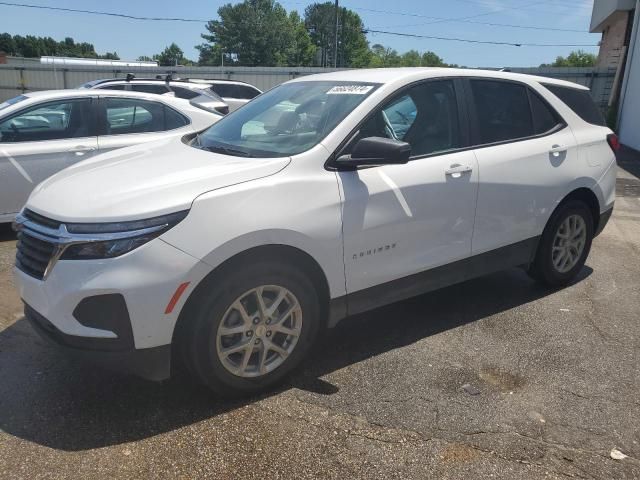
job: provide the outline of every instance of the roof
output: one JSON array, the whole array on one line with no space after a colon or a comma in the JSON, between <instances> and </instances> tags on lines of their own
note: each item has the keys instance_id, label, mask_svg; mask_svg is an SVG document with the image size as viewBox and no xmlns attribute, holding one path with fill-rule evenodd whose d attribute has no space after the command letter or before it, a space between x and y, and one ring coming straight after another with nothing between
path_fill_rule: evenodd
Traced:
<instances>
[{"instance_id":1,"label":"roof","mask_svg":"<svg viewBox=\"0 0 640 480\"><path fill-rule=\"evenodd\" d=\"M89 89L66 89L64 90L51 90L32 92L25 92L24 95L30 99L37 100L41 100L65 98L72 98L98 96L111 96L137 98L153 101L161 101L178 107L190 101L167 95L160 95L148 93L118 90L100 89L101 90Z\"/></svg>"},{"instance_id":2,"label":"roof","mask_svg":"<svg viewBox=\"0 0 640 480\"><path fill-rule=\"evenodd\" d=\"M585 86L570 82L553 78L510 72L488 70L432 67L406 67L402 68L388 68L344 70L311 75L297 78L289 82L322 81L348 81L386 84L397 83L405 83L422 79L442 77L481 77L528 82L532 81L542 83L552 84L574 88L588 90Z\"/></svg>"}]
</instances>

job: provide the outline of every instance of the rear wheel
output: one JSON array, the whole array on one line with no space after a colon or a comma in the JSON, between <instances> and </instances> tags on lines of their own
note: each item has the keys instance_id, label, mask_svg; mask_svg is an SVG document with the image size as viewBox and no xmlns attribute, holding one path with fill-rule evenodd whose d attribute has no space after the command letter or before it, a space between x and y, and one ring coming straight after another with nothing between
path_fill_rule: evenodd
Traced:
<instances>
[{"instance_id":1,"label":"rear wheel","mask_svg":"<svg viewBox=\"0 0 640 480\"><path fill-rule=\"evenodd\" d=\"M183 345L184 356L191 366L190 370L200 381L219 393L230 396L255 393L273 387L295 368L309 351L318 334L320 325L320 308L314 285L302 271L292 266L274 262L261 262L241 267L209 282L199 292L189 313L190 317Z\"/></svg>"},{"instance_id":2,"label":"rear wheel","mask_svg":"<svg viewBox=\"0 0 640 480\"><path fill-rule=\"evenodd\" d=\"M541 238L535 258L529 272L532 277L541 282L554 287L563 286L571 282L583 267L590 250L593 237L593 218L587 205L579 201L568 201L557 209L549 221Z\"/></svg>"}]
</instances>

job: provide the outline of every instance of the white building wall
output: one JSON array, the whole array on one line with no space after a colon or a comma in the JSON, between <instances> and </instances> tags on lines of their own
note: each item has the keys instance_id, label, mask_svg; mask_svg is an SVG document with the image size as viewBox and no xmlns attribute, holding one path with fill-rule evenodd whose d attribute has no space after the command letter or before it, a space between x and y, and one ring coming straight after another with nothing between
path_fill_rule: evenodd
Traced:
<instances>
[{"instance_id":1,"label":"white building wall","mask_svg":"<svg viewBox=\"0 0 640 480\"><path fill-rule=\"evenodd\" d=\"M626 70L625 75L620 102L619 121L619 135L621 143L640 151L640 0L638 0L627 60Z\"/></svg>"}]
</instances>

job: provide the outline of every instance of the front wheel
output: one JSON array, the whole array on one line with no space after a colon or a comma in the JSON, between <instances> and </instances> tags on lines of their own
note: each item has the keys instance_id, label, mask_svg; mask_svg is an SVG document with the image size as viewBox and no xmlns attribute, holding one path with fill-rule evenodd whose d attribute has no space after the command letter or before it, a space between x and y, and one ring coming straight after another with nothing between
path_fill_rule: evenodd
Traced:
<instances>
[{"instance_id":1,"label":"front wheel","mask_svg":"<svg viewBox=\"0 0 640 480\"><path fill-rule=\"evenodd\" d=\"M530 268L529 274L537 280L550 286L557 287L567 285L573 280L583 267L590 250L594 231L593 218L589 209L582 201L569 201L558 208L549 221L542 235L535 258Z\"/></svg>"},{"instance_id":2,"label":"front wheel","mask_svg":"<svg viewBox=\"0 0 640 480\"><path fill-rule=\"evenodd\" d=\"M273 262L263 262L239 267L234 271L208 283L199 293L190 312L190 324L183 348L192 373L202 382L218 393L229 396L256 393L274 386L295 368L309 351L319 332L320 322L320 308L314 285L302 271L290 265Z\"/></svg>"}]
</instances>

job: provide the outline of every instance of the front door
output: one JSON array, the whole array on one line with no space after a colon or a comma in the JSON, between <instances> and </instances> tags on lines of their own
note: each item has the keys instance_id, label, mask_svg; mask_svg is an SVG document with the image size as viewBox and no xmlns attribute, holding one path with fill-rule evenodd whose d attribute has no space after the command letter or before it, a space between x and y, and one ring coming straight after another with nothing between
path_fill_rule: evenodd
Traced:
<instances>
[{"instance_id":1,"label":"front door","mask_svg":"<svg viewBox=\"0 0 640 480\"><path fill-rule=\"evenodd\" d=\"M382 166L338 173L343 199L343 226L346 284L349 295L350 313L355 313L350 301L354 292L366 293L366 289L469 257L471 249L478 181L478 169L473 151L461 149L466 143L461 126L459 105L453 80L426 81L397 94L369 117L359 130L358 138L374 136L392 138L410 143L412 148L411 159L407 164ZM370 304L378 303L373 297ZM372 290L379 294L381 289Z\"/></svg>"},{"instance_id":2,"label":"front door","mask_svg":"<svg viewBox=\"0 0 640 480\"><path fill-rule=\"evenodd\" d=\"M19 212L36 185L55 173L77 162L92 157L97 150L97 139L95 135L91 97L80 99L65 99L29 107L0 122L0 214L13 214Z\"/></svg>"}]
</instances>

